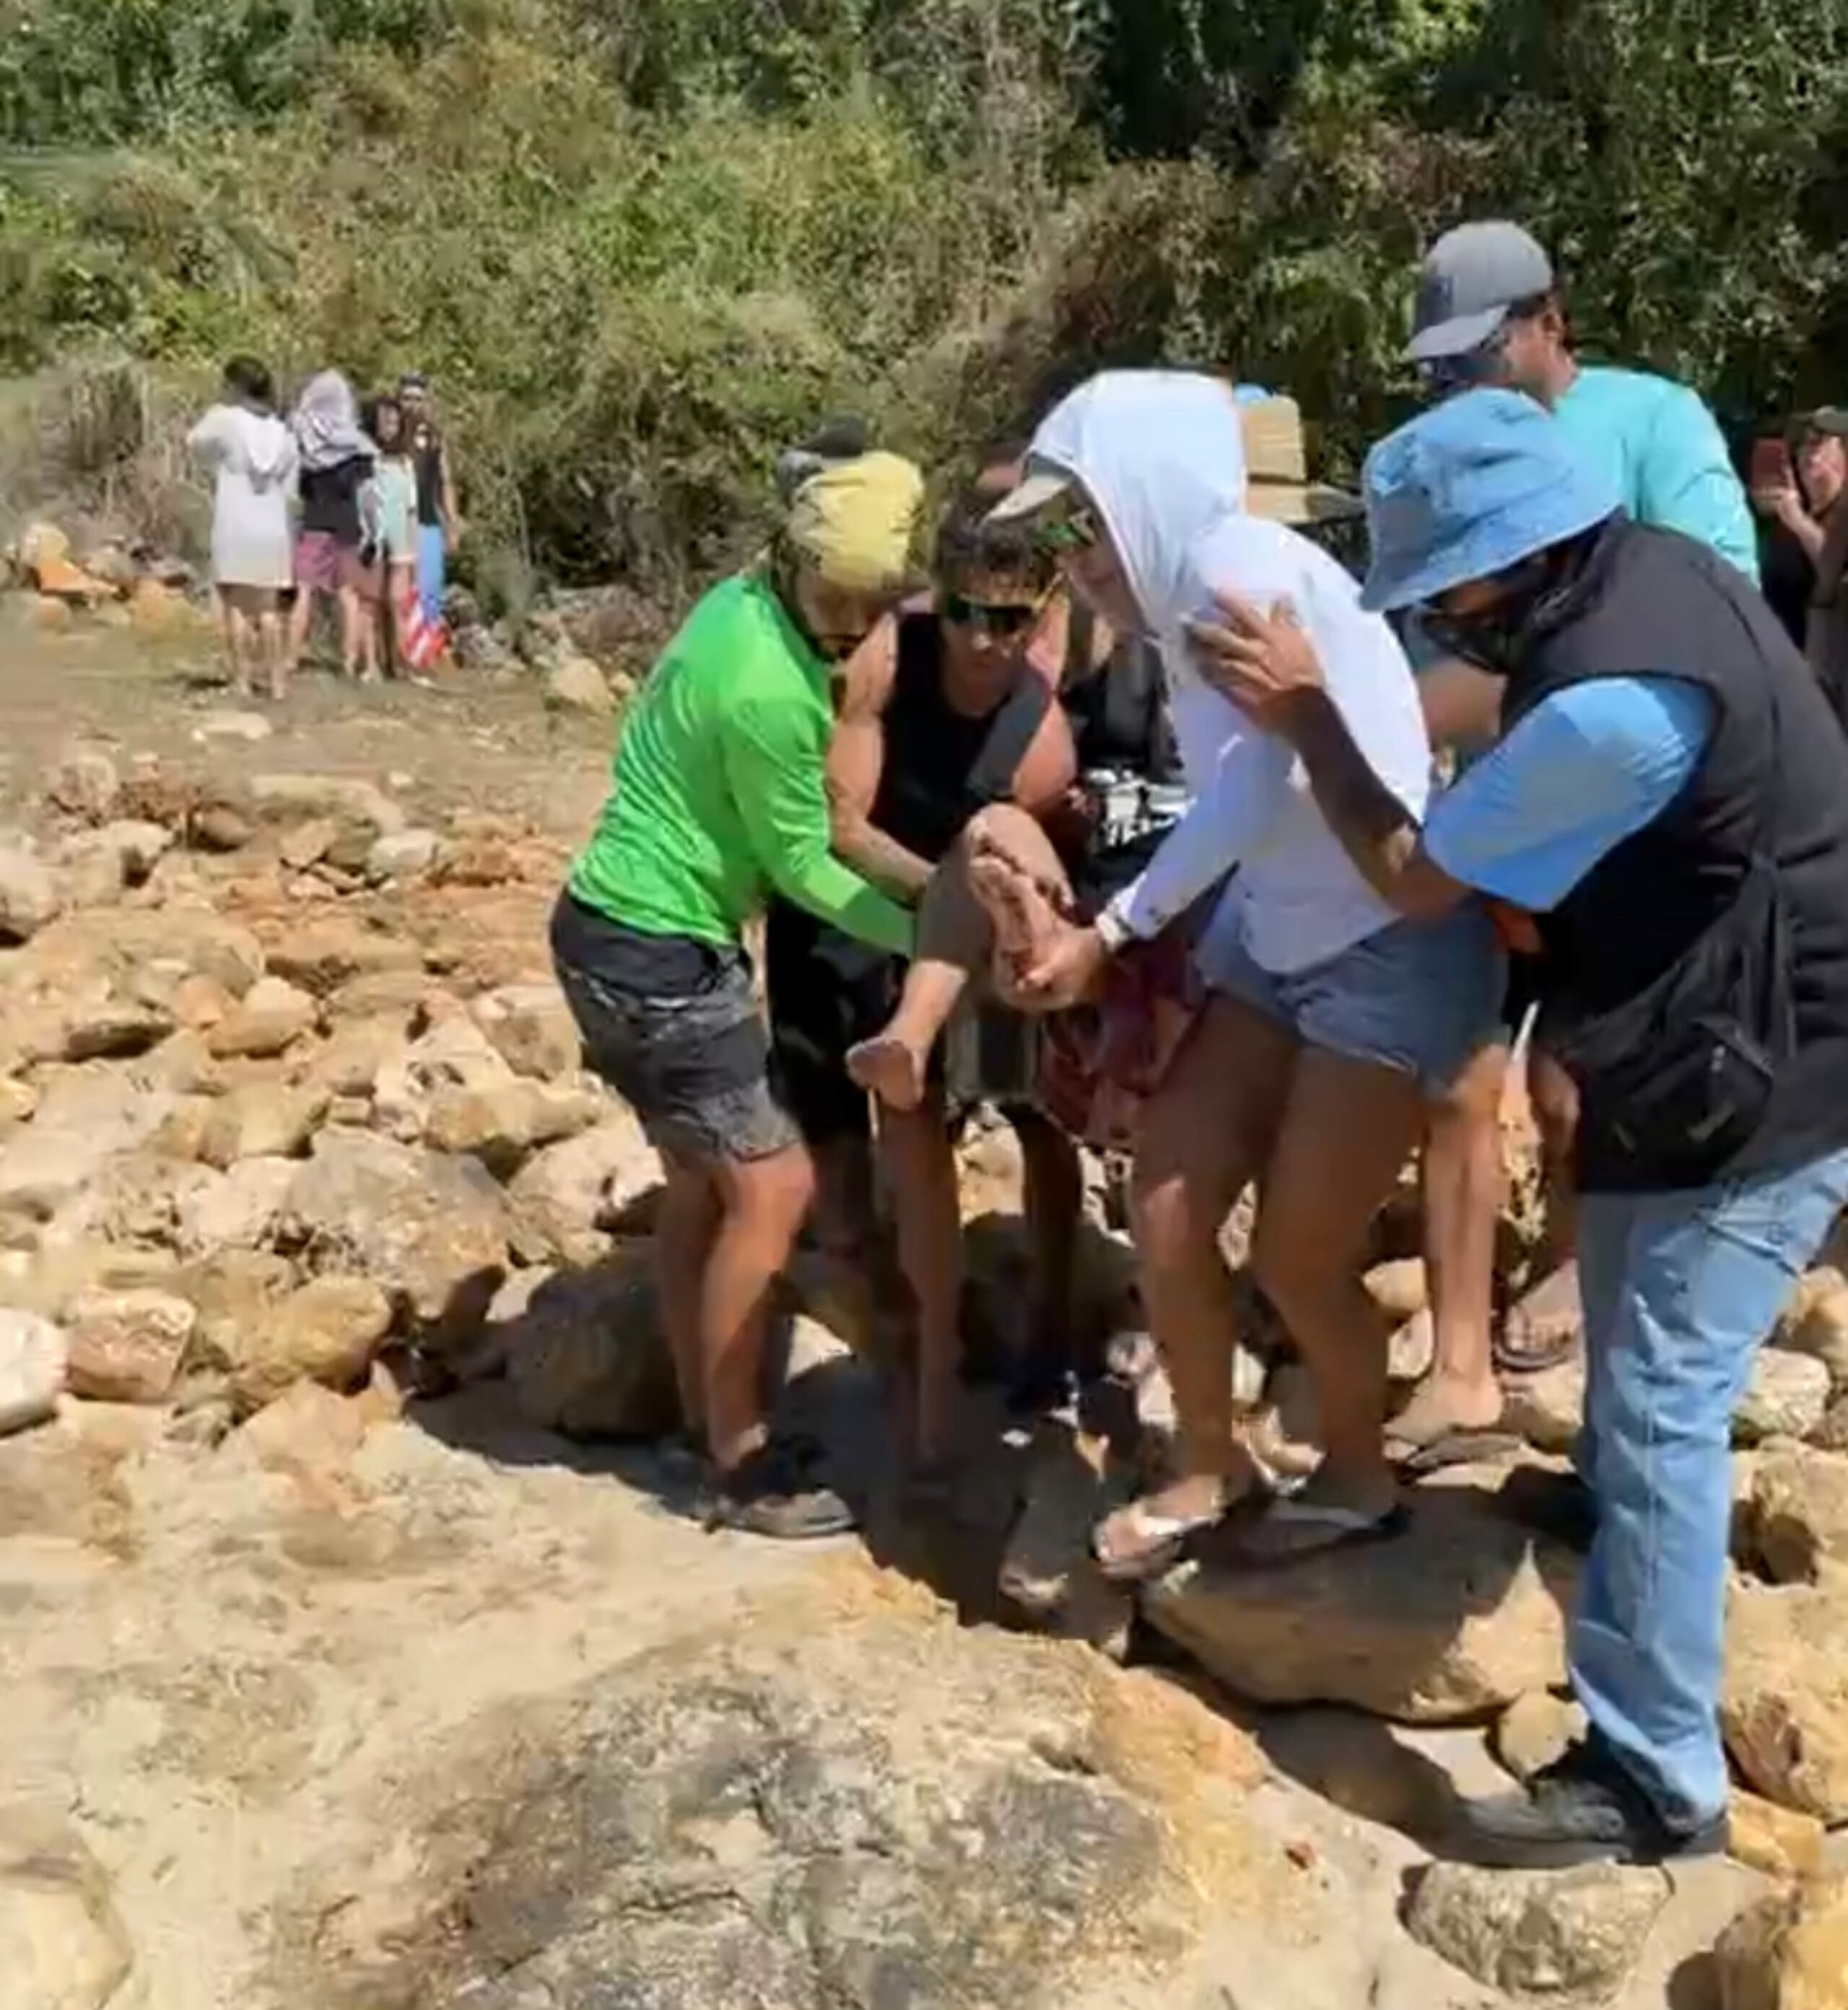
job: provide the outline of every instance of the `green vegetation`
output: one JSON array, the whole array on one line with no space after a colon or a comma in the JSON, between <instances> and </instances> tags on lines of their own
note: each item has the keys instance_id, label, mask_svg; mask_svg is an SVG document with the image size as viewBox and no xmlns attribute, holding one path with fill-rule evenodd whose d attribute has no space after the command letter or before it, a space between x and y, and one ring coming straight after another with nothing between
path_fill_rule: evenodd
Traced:
<instances>
[{"instance_id":1,"label":"green vegetation","mask_svg":"<svg viewBox=\"0 0 1848 2010\"><path fill-rule=\"evenodd\" d=\"M169 520L187 497L170 424L231 348L254 348L290 377L331 359L364 382L414 361L436 375L464 449L477 577L512 598L538 573L569 581L621 576L664 599L736 557L760 532L773 450L826 408L856 407L932 458L959 457L1101 360L1185 360L1291 388L1338 470L1402 407L1409 387L1398 363L1416 247L1449 222L1494 210L1521 216L1557 250L1590 345L1690 375L1736 422L1847 389L1848 227L1848 11L1840 0L0 0L0 374L20 381L0 403L12 500L36 487Z\"/></svg>"}]
</instances>

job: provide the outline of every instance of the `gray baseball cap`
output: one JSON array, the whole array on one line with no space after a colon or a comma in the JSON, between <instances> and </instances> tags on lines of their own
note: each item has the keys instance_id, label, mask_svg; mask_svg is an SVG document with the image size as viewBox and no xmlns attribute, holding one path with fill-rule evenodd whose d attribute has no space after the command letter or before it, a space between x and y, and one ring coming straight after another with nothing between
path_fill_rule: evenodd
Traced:
<instances>
[{"instance_id":1,"label":"gray baseball cap","mask_svg":"<svg viewBox=\"0 0 1848 2010\"><path fill-rule=\"evenodd\" d=\"M1429 361L1466 354L1489 339L1501 328L1513 304L1551 292L1555 281L1552 265L1544 249L1525 229L1510 222L1497 220L1466 224L1447 233L1432 247L1421 267L1414 314L1414 334L1406 354L1413 361Z\"/></svg>"}]
</instances>

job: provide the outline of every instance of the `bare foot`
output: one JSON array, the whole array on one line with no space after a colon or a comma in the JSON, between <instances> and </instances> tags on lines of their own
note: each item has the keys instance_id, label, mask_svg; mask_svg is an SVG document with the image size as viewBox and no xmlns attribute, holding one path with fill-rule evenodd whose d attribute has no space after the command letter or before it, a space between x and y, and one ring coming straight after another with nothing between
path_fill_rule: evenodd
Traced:
<instances>
[{"instance_id":1,"label":"bare foot","mask_svg":"<svg viewBox=\"0 0 1848 2010\"><path fill-rule=\"evenodd\" d=\"M1011 966L1022 971L1037 966L1051 950L1062 930L1070 925L1041 884L1004 853L997 850L978 850L970 860L969 875L972 889L990 915L995 932L997 954Z\"/></svg>"},{"instance_id":2,"label":"bare foot","mask_svg":"<svg viewBox=\"0 0 1848 2010\"><path fill-rule=\"evenodd\" d=\"M1509 1310L1502 1332L1497 1337L1494 1350L1496 1366L1504 1373L1516 1375L1544 1372L1569 1358L1581 1341L1583 1310L1577 1264L1569 1260L1551 1272Z\"/></svg>"},{"instance_id":3,"label":"bare foot","mask_svg":"<svg viewBox=\"0 0 1848 2010\"><path fill-rule=\"evenodd\" d=\"M895 1111L907 1112L916 1110L923 1100L926 1086L927 1056L890 1032L851 1047L845 1060L850 1078Z\"/></svg>"},{"instance_id":4,"label":"bare foot","mask_svg":"<svg viewBox=\"0 0 1848 2010\"><path fill-rule=\"evenodd\" d=\"M1492 1378L1480 1386L1450 1376L1433 1374L1419 1387L1406 1405L1388 1424L1385 1433L1389 1444L1410 1451L1427 1450L1448 1438L1471 1436L1492 1431L1500 1424L1503 1405L1500 1388Z\"/></svg>"},{"instance_id":5,"label":"bare foot","mask_svg":"<svg viewBox=\"0 0 1848 2010\"><path fill-rule=\"evenodd\" d=\"M1220 1522L1239 1492L1236 1484L1214 1473L1187 1476L1118 1510L1097 1525L1091 1538L1093 1556L1106 1577L1118 1581L1133 1581L1160 1574L1177 1562L1188 1539Z\"/></svg>"}]
</instances>

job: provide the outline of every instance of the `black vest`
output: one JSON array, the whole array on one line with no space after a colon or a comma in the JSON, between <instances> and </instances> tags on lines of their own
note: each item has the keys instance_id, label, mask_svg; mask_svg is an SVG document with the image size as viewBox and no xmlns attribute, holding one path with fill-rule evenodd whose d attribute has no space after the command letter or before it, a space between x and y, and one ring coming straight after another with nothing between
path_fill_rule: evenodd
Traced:
<instances>
[{"instance_id":1,"label":"black vest","mask_svg":"<svg viewBox=\"0 0 1848 2010\"><path fill-rule=\"evenodd\" d=\"M1754 852L1774 863L1790 930L1796 1046L1755 1134L1723 1170L1726 1177L1789 1168L1848 1145L1848 744L1808 669L1763 600L1734 567L1691 539L1617 518L1600 537L1561 604L1542 620L1505 692L1504 730L1547 697L1574 684L1615 676L1672 675L1701 685L1713 698L1715 723L1701 762L1684 790L1661 815L1612 850L1551 913L1536 917L1542 941L1540 1038L1569 1040L1573 1029L1635 997L1684 956L1730 905ZM1619 1174L1599 1159L1590 1121L1581 1145L1580 1179L1587 1190L1675 1184L1632 1166ZM1599 1092L1595 1078L1580 1081L1589 1117Z\"/></svg>"}]
</instances>

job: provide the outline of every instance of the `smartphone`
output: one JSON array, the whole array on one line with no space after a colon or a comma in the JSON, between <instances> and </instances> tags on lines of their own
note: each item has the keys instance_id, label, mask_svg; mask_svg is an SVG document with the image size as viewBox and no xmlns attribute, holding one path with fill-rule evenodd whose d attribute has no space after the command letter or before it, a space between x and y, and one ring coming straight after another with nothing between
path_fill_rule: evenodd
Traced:
<instances>
[{"instance_id":1,"label":"smartphone","mask_svg":"<svg viewBox=\"0 0 1848 2010\"><path fill-rule=\"evenodd\" d=\"M1748 486L1753 492L1775 492L1795 486L1794 468L1788 441L1782 435L1761 438L1754 442L1751 451Z\"/></svg>"}]
</instances>

